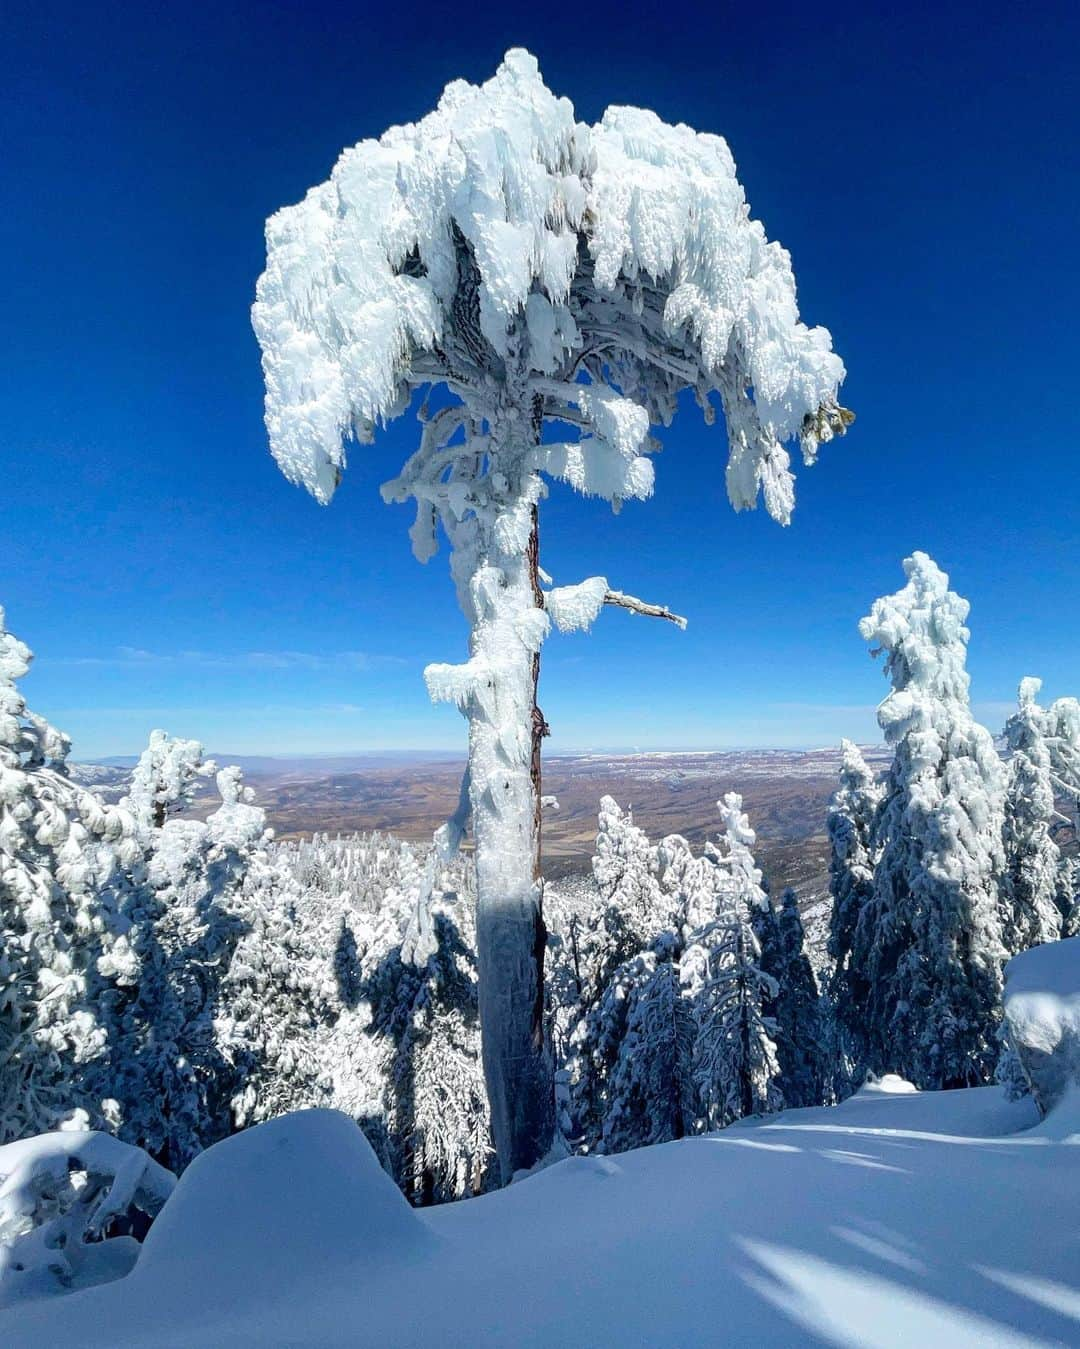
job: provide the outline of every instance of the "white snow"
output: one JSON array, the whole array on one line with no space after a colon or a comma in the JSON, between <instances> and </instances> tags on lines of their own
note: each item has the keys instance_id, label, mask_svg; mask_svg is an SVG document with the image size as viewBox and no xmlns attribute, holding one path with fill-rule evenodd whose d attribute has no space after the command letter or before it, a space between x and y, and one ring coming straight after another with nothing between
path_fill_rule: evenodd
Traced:
<instances>
[{"instance_id":1,"label":"white snow","mask_svg":"<svg viewBox=\"0 0 1080 1349\"><path fill-rule=\"evenodd\" d=\"M140 1252L131 1236L107 1235L110 1224L135 1207L152 1216L173 1192L176 1178L141 1150L104 1133L85 1130L85 1116L69 1128L0 1146L0 1307L116 1279L130 1272Z\"/></svg>"},{"instance_id":2,"label":"white snow","mask_svg":"<svg viewBox=\"0 0 1080 1349\"><path fill-rule=\"evenodd\" d=\"M0 1341L20 1349L233 1346L551 1346L611 1344L671 1346L1030 1346L1078 1342L1080 1310L1075 1217L1080 1203L1080 1148L1055 1137L1054 1119L1039 1126L1032 1101L1008 1102L998 1087L922 1094L886 1079L837 1107L793 1111L714 1134L599 1160L571 1158L501 1192L432 1210L409 1211L352 1125L333 1112L308 1112L249 1131L211 1150L190 1167L152 1232L135 1272L120 1282L21 1308L0 1318Z\"/></svg>"},{"instance_id":3,"label":"white snow","mask_svg":"<svg viewBox=\"0 0 1080 1349\"><path fill-rule=\"evenodd\" d=\"M545 607L557 629L562 632L587 631L600 613L609 586L605 577L593 577L576 585L554 588L545 594Z\"/></svg>"},{"instance_id":4,"label":"white snow","mask_svg":"<svg viewBox=\"0 0 1080 1349\"><path fill-rule=\"evenodd\" d=\"M252 319L263 350L267 426L274 455L288 477L328 502L346 465L345 440L371 440L376 426L402 412L404 388L435 375L458 385L461 372L423 359L463 323L453 307L462 248L468 248L478 273L477 314L469 321L471 354L484 342L505 358L515 317L524 314L532 371L545 376L565 370L567 355L584 347L582 325L600 333L655 309L658 334L673 345L657 364L656 378L720 395L728 425L729 493L736 509L753 506L762 489L770 513L786 522L794 500L784 442L799 438L807 463L839 428L834 397L845 372L827 331L800 322L790 256L751 215L727 142L633 107L610 107L595 127L576 121L573 106L545 88L534 56L516 48L482 87L455 80L428 116L345 150L328 180L267 222L267 268L259 283ZM651 420L667 420L674 407L660 388L634 390L645 402L573 385L573 375L553 392L575 404L612 460L595 481L603 454L546 458L547 470L603 495L648 495L652 471L640 460ZM648 322L628 341L631 356L647 363ZM583 307L571 294L589 271L592 299ZM638 461L630 482L617 482Z\"/></svg>"},{"instance_id":5,"label":"white snow","mask_svg":"<svg viewBox=\"0 0 1080 1349\"><path fill-rule=\"evenodd\" d=\"M1016 1051L1037 1102L1045 1110L1055 1105L1072 1086L1080 1087L1080 936L1041 945L1012 958L1006 969L1005 1010L1010 1043Z\"/></svg>"}]
</instances>

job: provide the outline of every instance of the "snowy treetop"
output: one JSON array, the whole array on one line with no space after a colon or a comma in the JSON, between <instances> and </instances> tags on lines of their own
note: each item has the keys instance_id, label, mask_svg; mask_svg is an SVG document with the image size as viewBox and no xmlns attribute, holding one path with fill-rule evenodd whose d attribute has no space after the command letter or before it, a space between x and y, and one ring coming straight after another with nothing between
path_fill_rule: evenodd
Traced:
<instances>
[{"instance_id":1,"label":"snowy treetop","mask_svg":"<svg viewBox=\"0 0 1080 1349\"><path fill-rule=\"evenodd\" d=\"M861 636L886 656L885 671L892 681L893 691L878 708L878 720L890 743L895 743L911 729L920 725L927 729L944 716L949 720L968 708L970 677L966 669L966 652L970 634L966 624L971 604L949 588L949 576L924 552L915 552L902 563L908 582L896 593L876 600L870 613L859 622Z\"/></svg>"},{"instance_id":2,"label":"snowy treetop","mask_svg":"<svg viewBox=\"0 0 1080 1349\"><path fill-rule=\"evenodd\" d=\"M680 389L693 389L711 421L710 394L720 397L729 436L728 492L735 508L752 507L762 490L771 515L786 523L794 502L786 443L799 438L806 461L850 419L835 403L844 370L827 331L800 322L790 255L752 218L726 142L635 108L611 107L594 128L576 121L571 103L549 92L530 53L514 49L486 84L450 83L432 114L344 151L329 179L267 223L267 267L259 282L252 320L263 350L267 424L273 454L286 475L326 503L340 481L348 438L369 442L376 426L403 412L415 387L443 382L475 412L517 371L534 420L564 421L581 429L582 440L538 454L532 466L611 500L652 492L648 425L670 421ZM452 417L440 429L450 434L464 423Z\"/></svg>"}]
</instances>

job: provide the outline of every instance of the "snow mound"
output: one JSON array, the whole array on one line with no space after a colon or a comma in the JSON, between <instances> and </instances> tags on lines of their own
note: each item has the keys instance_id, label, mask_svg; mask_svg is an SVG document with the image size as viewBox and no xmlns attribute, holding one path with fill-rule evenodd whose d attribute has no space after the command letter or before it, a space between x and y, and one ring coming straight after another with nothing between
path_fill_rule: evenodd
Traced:
<instances>
[{"instance_id":1,"label":"snow mound","mask_svg":"<svg viewBox=\"0 0 1080 1349\"><path fill-rule=\"evenodd\" d=\"M837 1106L790 1111L707 1135L601 1159L571 1158L503 1191L417 1214L390 1198L352 1124L326 1111L289 1116L218 1146L188 1170L139 1263L128 1279L0 1314L0 1343L28 1349L242 1349L259 1346L481 1349L623 1344L652 1349L711 1349L719 1343L767 1349L831 1345L891 1349L912 1345L973 1349L1077 1343L1076 1211L1080 1200L1080 1149L1054 1138L1029 1099L1013 1102L993 1087L939 1092L870 1091Z\"/></svg>"},{"instance_id":2,"label":"snow mound","mask_svg":"<svg viewBox=\"0 0 1080 1349\"><path fill-rule=\"evenodd\" d=\"M868 1079L864 1084L854 1095L854 1099L867 1099L885 1095L906 1095L917 1093L918 1089L911 1083L897 1074L884 1074L880 1079Z\"/></svg>"},{"instance_id":3,"label":"snow mound","mask_svg":"<svg viewBox=\"0 0 1080 1349\"><path fill-rule=\"evenodd\" d=\"M176 1178L141 1150L104 1133L71 1128L0 1146L0 1307L120 1278L131 1270L140 1251L137 1242L128 1235L107 1235L114 1220L128 1218L136 1209L152 1217L175 1187Z\"/></svg>"},{"instance_id":4,"label":"snow mound","mask_svg":"<svg viewBox=\"0 0 1080 1349\"><path fill-rule=\"evenodd\" d=\"M253 1128L215 1145L192 1162L146 1239L135 1276L150 1283L166 1280L173 1294L206 1301L208 1290L234 1287L274 1289L325 1263L357 1266L348 1276L354 1282L364 1269L425 1245L426 1234L355 1123L340 1111L310 1110L293 1113Z\"/></svg>"},{"instance_id":5,"label":"snow mound","mask_svg":"<svg viewBox=\"0 0 1080 1349\"><path fill-rule=\"evenodd\" d=\"M1080 936L1039 946L1014 957L1006 968L1005 1012L1010 1038L1041 1112L1046 1113L1065 1097L1070 1086L1080 1086Z\"/></svg>"},{"instance_id":6,"label":"snow mound","mask_svg":"<svg viewBox=\"0 0 1080 1349\"><path fill-rule=\"evenodd\" d=\"M1032 1137L1041 1137L1051 1141L1072 1144L1080 1144L1080 1086L1070 1082L1058 1103L1052 1107L1045 1119L1027 1133Z\"/></svg>"}]
</instances>

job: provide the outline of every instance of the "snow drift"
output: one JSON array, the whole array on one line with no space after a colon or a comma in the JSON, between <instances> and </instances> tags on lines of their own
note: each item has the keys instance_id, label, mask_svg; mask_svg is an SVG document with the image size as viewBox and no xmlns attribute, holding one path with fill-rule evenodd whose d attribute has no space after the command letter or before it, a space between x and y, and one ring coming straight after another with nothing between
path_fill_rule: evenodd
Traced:
<instances>
[{"instance_id":1,"label":"snow drift","mask_svg":"<svg viewBox=\"0 0 1080 1349\"><path fill-rule=\"evenodd\" d=\"M1076 1213L1080 1199L1080 1148L1055 1139L1030 1100L1010 1103L998 1087L919 1094L893 1079L869 1087L840 1107L792 1111L709 1135L608 1158L573 1158L498 1193L420 1213L409 1211L352 1125L332 1112L309 1112L260 1127L214 1148L190 1167L129 1278L0 1316L0 1342L17 1349L231 1346L553 1346L620 1343L639 1345L948 1345L953 1349L1076 1343L1080 1307L1075 1254Z\"/></svg>"},{"instance_id":2,"label":"snow drift","mask_svg":"<svg viewBox=\"0 0 1080 1349\"><path fill-rule=\"evenodd\" d=\"M1070 1086L1080 1087L1080 936L1035 947L1013 958L1006 967L1005 1011L1010 1042L1015 1050L1036 1102L1045 1114L1063 1098Z\"/></svg>"}]
</instances>

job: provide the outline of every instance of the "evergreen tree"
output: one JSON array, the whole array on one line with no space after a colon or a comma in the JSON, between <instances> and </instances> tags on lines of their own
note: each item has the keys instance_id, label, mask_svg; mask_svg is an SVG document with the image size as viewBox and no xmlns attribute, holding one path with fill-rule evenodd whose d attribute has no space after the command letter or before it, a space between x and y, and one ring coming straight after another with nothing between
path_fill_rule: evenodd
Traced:
<instances>
[{"instance_id":1,"label":"evergreen tree","mask_svg":"<svg viewBox=\"0 0 1080 1349\"><path fill-rule=\"evenodd\" d=\"M671 901L665 898L656 874L655 852L643 830L634 824L631 810L623 811L609 795L600 802L598 831L592 867L600 899L582 936L582 958L585 1000L591 1004L601 995L618 966L649 947L660 934L671 929L674 919Z\"/></svg>"},{"instance_id":2,"label":"evergreen tree","mask_svg":"<svg viewBox=\"0 0 1080 1349\"><path fill-rule=\"evenodd\" d=\"M1050 753L1046 738L1047 715L1036 700L1042 681L1028 677L1020 682L1017 712L1006 722L1005 737L1011 755L1008 765L1003 837L1006 861L1004 936L1007 949L1011 955L1060 936L1063 914L1067 906L1063 890L1064 877L1061 854L1052 833L1056 815Z\"/></svg>"},{"instance_id":3,"label":"evergreen tree","mask_svg":"<svg viewBox=\"0 0 1080 1349\"><path fill-rule=\"evenodd\" d=\"M1047 742L1050 758L1052 784L1055 794L1071 811L1072 821L1059 817L1059 824L1071 826L1074 848L1080 841L1080 700L1063 696L1050 705L1046 715ZM1064 858L1060 885L1065 913L1063 936L1080 935L1080 855Z\"/></svg>"},{"instance_id":4,"label":"evergreen tree","mask_svg":"<svg viewBox=\"0 0 1080 1349\"><path fill-rule=\"evenodd\" d=\"M562 1030L569 1075L568 1127L580 1145L592 1149L608 1136L605 1123L610 1103L610 1082L616 1070L627 1025L631 991L642 989L642 1010L637 1015L655 1028L652 998L660 995L668 976L658 967L677 957L679 944L673 915L679 898L659 883L656 853L645 834L609 795L600 802L597 837L592 866L599 897L585 924L572 926L557 976L560 988L577 987L577 1024ZM663 1081L664 1069L639 1063L643 1081ZM641 1020L636 1034L647 1054L649 1043ZM619 1074L627 1091L633 1072L626 1064ZM624 1124L622 1136L640 1138L640 1129ZM657 1050L662 1059L674 1052L665 1044ZM644 989L656 975L658 980L652 993ZM672 1113L666 1105L658 1108L665 1119ZM564 1019L558 1011L553 1019L557 1028Z\"/></svg>"},{"instance_id":5,"label":"evergreen tree","mask_svg":"<svg viewBox=\"0 0 1080 1349\"><path fill-rule=\"evenodd\" d=\"M779 991L775 1002L766 1004L763 1010L776 1027L777 1056L780 1072L778 1085L786 1107L816 1106L825 1103L830 1076L826 1026L822 1008L822 1000L813 968L805 952L805 932L795 890L789 887L783 892L778 920L780 971L775 973L763 956L762 965L765 972L774 974Z\"/></svg>"},{"instance_id":6,"label":"evergreen tree","mask_svg":"<svg viewBox=\"0 0 1080 1349\"><path fill-rule=\"evenodd\" d=\"M680 969L684 993L690 1000L694 1016L693 1074L701 1125L708 1129L723 1127L739 1117L782 1109L774 1023L767 1017L764 1006L778 996L777 982L761 968L761 950L753 928L771 909L751 852L755 839L738 794L728 793L719 805L724 822L723 850L703 860L714 868L713 914L687 936ZM695 919L702 917L701 905L690 911Z\"/></svg>"},{"instance_id":7,"label":"evergreen tree","mask_svg":"<svg viewBox=\"0 0 1080 1349\"><path fill-rule=\"evenodd\" d=\"M128 812L108 805L72 781L66 767L70 740L28 709L17 685L32 661L31 651L6 629L4 610L0 607L0 1143L55 1129L64 1123L100 1128L115 1120L115 1102L95 1089L94 1078L108 1051L107 1035L97 1009L100 980L97 965L113 919L107 898L125 889L127 871L138 859L134 822Z\"/></svg>"},{"instance_id":8,"label":"evergreen tree","mask_svg":"<svg viewBox=\"0 0 1080 1349\"><path fill-rule=\"evenodd\" d=\"M241 903L244 926L222 984L221 1008L214 1024L230 1066L233 1091L230 1103L235 1127L245 1127L296 1109L332 1105L334 1079L330 1049L331 1030L345 1000L360 1001L354 964L343 950L343 930L353 934L343 915L337 922L294 877L280 848L256 848L244 879Z\"/></svg>"},{"instance_id":9,"label":"evergreen tree","mask_svg":"<svg viewBox=\"0 0 1080 1349\"><path fill-rule=\"evenodd\" d=\"M788 444L798 443L807 462L852 419L836 402L843 369L826 332L800 322L789 257L751 217L725 143L632 108L610 109L596 127L576 121L571 104L545 88L533 56L515 49L483 87L455 80L431 115L348 149L329 179L267 223L267 267L258 284L253 321L262 348L271 449L285 473L326 503L339 485L351 436L365 442L408 407L416 391L438 386L433 410L422 394L420 447L383 491L387 501L416 502L413 549L422 561L434 555L440 529L451 542L457 594L471 630L467 662L427 667L431 697L456 704L470 722L466 793L475 845L485 1073L503 1179L545 1156L554 1132L552 1068L543 1031L544 930L540 873L541 744L547 728L536 702L541 646L553 622L563 630L587 628L605 603L672 618L609 587L602 576L545 594L540 582L538 513L548 477L618 505L653 491L651 426L669 424L683 393L693 392L711 424L722 410L728 440L726 491L736 510L763 502L774 519L787 523L795 502Z\"/></svg>"},{"instance_id":10,"label":"evergreen tree","mask_svg":"<svg viewBox=\"0 0 1080 1349\"><path fill-rule=\"evenodd\" d=\"M875 820L884 790L876 781L857 746L845 738L841 743L841 765L839 785L828 808L827 827L830 848L829 873L832 904L827 952L834 963L828 992L833 1028L832 1089L837 1096L844 1097L860 1083L870 1063L865 1017L870 992L859 966L852 958L861 916L873 893L877 849L874 839Z\"/></svg>"},{"instance_id":11,"label":"evergreen tree","mask_svg":"<svg viewBox=\"0 0 1080 1349\"><path fill-rule=\"evenodd\" d=\"M996 1059L1004 957L1000 903L1005 867L1002 838L1006 776L989 733L975 722L970 709L966 660L968 603L948 588L948 578L925 553L916 553L903 563L909 581L898 593L878 600L859 626L863 637L885 653L892 691L879 708L878 720L895 751L875 829L878 856L872 897L861 907L850 962L867 993L864 1011L872 1065L899 1072L922 1089L969 1085L990 1080Z\"/></svg>"},{"instance_id":12,"label":"evergreen tree","mask_svg":"<svg viewBox=\"0 0 1080 1349\"><path fill-rule=\"evenodd\" d=\"M244 927L240 895L251 856L265 834L265 813L253 805L236 767L216 774L221 804L204 822L177 817L190 803L198 781L214 770L195 741L175 740L160 731L154 733L135 771L125 804L137 821L144 864L118 907L123 930L99 960L99 969L113 980L101 1003L109 1035L109 1060L100 1080L119 1101L119 1135L178 1174L201 1150L231 1133L234 1086L222 1014L222 986Z\"/></svg>"},{"instance_id":13,"label":"evergreen tree","mask_svg":"<svg viewBox=\"0 0 1080 1349\"><path fill-rule=\"evenodd\" d=\"M696 1097L692 1072L695 1028L692 1010L682 991L671 934L658 939L653 949L640 954L617 969L601 1004L608 1038L617 1046L608 1080L602 1131L602 1151L612 1153L680 1138L695 1127Z\"/></svg>"}]
</instances>

